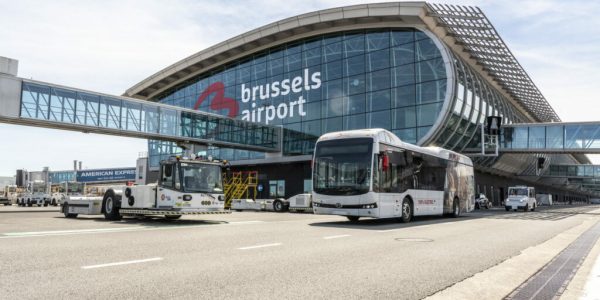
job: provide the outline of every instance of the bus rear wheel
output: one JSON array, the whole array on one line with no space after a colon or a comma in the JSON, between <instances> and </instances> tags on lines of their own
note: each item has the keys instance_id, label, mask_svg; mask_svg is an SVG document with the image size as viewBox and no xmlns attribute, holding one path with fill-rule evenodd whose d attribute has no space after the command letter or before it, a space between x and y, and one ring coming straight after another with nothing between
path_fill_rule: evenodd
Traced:
<instances>
[{"instance_id":1,"label":"bus rear wheel","mask_svg":"<svg viewBox=\"0 0 600 300\"><path fill-rule=\"evenodd\" d=\"M458 198L455 198L453 201L453 208L452 217L456 218L460 216L460 202Z\"/></svg>"},{"instance_id":2,"label":"bus rear wheel","mask_svg":"<svg viewBox=\"0 0 600 300\"><path fill-rule=\"evenodd\" d=\"M408 223L412 220L413 214L413 208L412 201L409 199L405 198L402 203L402 205L401 209L402 209L400 221L404 223Z\"/></svg>"}]
</instances>

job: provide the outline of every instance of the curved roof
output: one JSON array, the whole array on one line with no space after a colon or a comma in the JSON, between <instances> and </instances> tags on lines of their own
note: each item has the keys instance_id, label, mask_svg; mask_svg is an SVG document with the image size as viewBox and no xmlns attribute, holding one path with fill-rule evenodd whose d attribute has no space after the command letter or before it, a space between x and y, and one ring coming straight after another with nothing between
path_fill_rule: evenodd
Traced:
<instances>
[{"instance_id":1,"label":"curved roof","mask_svg":"<svg viewBox=\"0 0 600 300\"><path fill-rule=\"evenodd\" d=\"M414 25L429 29L458 55L464 59L486 78L516 106L534 122L545 122L560 121L559 117L546 100L479 8L465 6L431 5L424 2L393 2L348 6L317 11L289 18L263 26L210 47L171 65L143 80L126 91L124 96L150 100L162 92L192 77L225 64L234 60L279 44L306 37L349 29L368 28L404 25Z\"/></svg>"}]
</instances>

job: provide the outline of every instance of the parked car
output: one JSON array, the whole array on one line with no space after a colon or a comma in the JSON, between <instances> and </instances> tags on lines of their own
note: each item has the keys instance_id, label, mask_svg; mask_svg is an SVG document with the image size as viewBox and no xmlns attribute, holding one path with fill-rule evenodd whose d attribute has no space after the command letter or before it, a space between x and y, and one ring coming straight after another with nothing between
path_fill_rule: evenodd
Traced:
<instances>
[{"instance_id":1,"label":"parked car","mask_svg":"<svg viewBox=\"0 0 600 300\"><path fill-rule=\"evenodd\" d=\"M492 203L491 202L484 194L480 194L476 200L475 201L475 208L478 209L484 207L487 209L491 208L492 207Z\"/></svg>"}]
</instances>

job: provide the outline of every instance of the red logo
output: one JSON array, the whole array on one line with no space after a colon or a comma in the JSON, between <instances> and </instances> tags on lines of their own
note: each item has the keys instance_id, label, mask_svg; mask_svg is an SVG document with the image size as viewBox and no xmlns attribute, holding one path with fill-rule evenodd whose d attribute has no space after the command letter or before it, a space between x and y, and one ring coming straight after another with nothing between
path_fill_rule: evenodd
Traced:
<instances>
[{"instance_id":1,"label":"red logo","mask_svg":"<svg viewBox=\"0 0 600 300\"><path fill-rule=\"evenodd\" d=\"M235 99L229 98L224 97L224 86L222 82L215 82L208 87L199 97L194 107L195 110L197 110L205 99L211 94L215 93L217 94L213 97L209 107L212 110L218 110L227 109L228 113L227 114L228 117L233 117L237 116L239 109L239 105Z\"/></svg>"}]
</instances>

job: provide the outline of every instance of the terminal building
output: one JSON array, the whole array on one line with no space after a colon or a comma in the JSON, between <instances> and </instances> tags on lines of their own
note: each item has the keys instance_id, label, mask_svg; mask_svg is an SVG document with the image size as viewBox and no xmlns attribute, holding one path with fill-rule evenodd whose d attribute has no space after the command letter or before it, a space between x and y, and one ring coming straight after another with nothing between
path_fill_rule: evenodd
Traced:
<instances>
[{"instance_id":1,"label":"terminal building","mask_svg":"<svg viewBox=\"0 0 600 300\"><path fill-rule=\"evenodd\" d=\"M438 146L469 155L473 158L476 170L476 192L485 194L497 205L501 204L509 186L520 184L536 186L538 193L553 194L555 201L585 200L600 195L600 166L591 165L584 153L600 153L600 123L576 124L563 122L516 59L489 20L479 8L412 2L394 2L350 6L323 10L295 16L257 28L194 54L161 70L127 90L121 97L64 87L17 77L17 61L0 59L0 122L109 134L149 139L148 157L137 162L138 176L150 181L156 177L160 161L183 151L178 145L195 144L193 152L231 161L232 170L259 171L259 198L287 197L311 190L311 155L317 138L322 134L335 131L368 128L385 128L404 141L422 146ZM483 156L489 140L480 130L490 115L501 121L500 156Z\"/></svg>"},{"instance_id":2,"label":"terminal building","mask_svg":"<svg viewBox=\"0 0 600 300\"><path fill-rule=\"evenodd\" d=\"M209 112L248 121L283 127L282 152L278 155L254 151L229 149L208 146L203 152L212 156L231 160L235 170L259 170L259 179L264 187L263 197L286 197L311 190L311 157L316 139L322 134L334 131L368 128L386 128L405 141L423 146L439 146L463 153L481 147L480 126L487 116L500 116L503 124L561 122L559 117L512 54L483 12L478 8L440 5L421 2L401 2L350 6L307 13L260 27L203 50L156 73L126 91L126 96ZM539 192L552 194L559 200L586 199L586 191L551 187L558 181L566 188L564 179L544 179L530 175L539 157L544 157L544 164L590 164L588 158L581 154L552 154L509 153L494 157L475 157L477 192L484 193L498 205L504 197L508 186L516 184L536 185ZM149 145L149 170L156 169L160 160L180 150L174 143L150 140Z\"/></svg>"}]
</instances>

